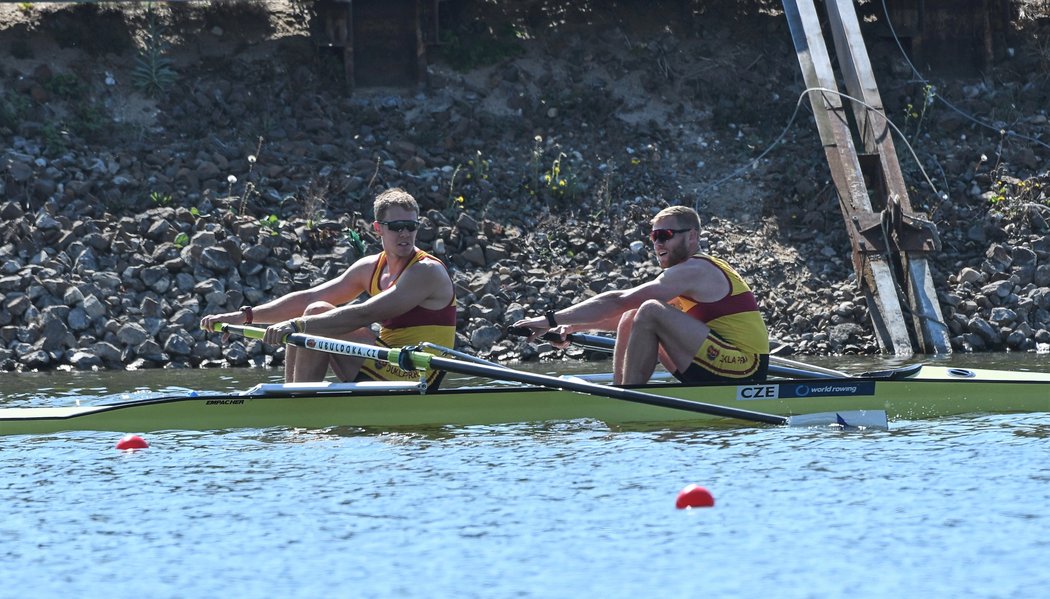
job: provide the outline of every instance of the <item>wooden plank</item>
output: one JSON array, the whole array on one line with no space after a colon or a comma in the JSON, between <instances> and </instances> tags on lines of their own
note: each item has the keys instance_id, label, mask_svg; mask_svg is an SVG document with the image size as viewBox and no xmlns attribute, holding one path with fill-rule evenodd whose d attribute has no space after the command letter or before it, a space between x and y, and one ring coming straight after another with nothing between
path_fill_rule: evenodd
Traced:
<instances>
[{"instance_id":1,"label":"wooden plank","mask_svg":"<svg viewBox=\"0 0 1050 599\"><path fill-rule=\"evenodd\" d=\"M872 209L842 99L837 93L838 87L813 0L784 0L783 4L805 83L807 88L822 88L830 91L809 94L819 134L839 196L840 205L852 243L858 277L866 296L879 342L883 350L899 355L911 355L913 351L891 267L882 256L860 246L862 238L856 224L865 221L859 216L872 214Z\"/></svg>"},{"instance_id":2,"label":"wooden plank","mask_svg":"<svg viewBox=\"0 0 1050 599\"><path fill-rule=\"evenodd\" d=\"M885 112L875 79L852 0L830 0L827 4L833 38L840 67L846 82L848 94L863 101L864 105L855 102L851 102L863 145L866 153L878 154L886 186L891 194L898 194L898 200L905 212L911 212L912 208L898 162L889 121L884 117Z\"/></svg>"},{"instance_id":3,"label":"wooden plank","mask_svg":"<svg viewBox=\"0 0 1050 599\"><path fill-rule=\"evenodd\" d=\"M891 126L887 120L852 0L829 0L826 5L840 67L843 73L849 95L862 100L863 104L851 102L865 151L878 155L881 187L886 195L880 198L881 209L887 209L894 201L904 213L911 215L913 211L894 145ZM913 315L913 325L919 344L924 352L938 354L951 353L950 342L925 256L909 247L902 247L901 259L907 266L902 269L907 279L908 303Z\"/></svg>"}]
</instances>

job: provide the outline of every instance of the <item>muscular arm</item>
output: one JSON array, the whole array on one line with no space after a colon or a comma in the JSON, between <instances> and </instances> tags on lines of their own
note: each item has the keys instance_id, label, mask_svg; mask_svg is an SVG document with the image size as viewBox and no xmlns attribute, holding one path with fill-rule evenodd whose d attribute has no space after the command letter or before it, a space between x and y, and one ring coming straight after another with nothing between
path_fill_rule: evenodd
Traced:
<instances>
[{"instance_id":1,"label":"muscular arm","mask_svg":"<svg viewBox=\"0 0 1050 599\"><path fill-rule=\"evenodd\" d=\"M453 286L443 265L434 261L427 261L414 264L401 274L396 284L367 300L344 306L324 313L303 318L306 331L312 334L324 336L340 335L405 313L419 306L431 309L438 309L448 305L453 298Z\"/></svg>"},{"instance_id":2,"label":"muscular arm","mask_svg":"<svg viewBox=\"0 0 1050 599\"><path fill-rule=\"evenodd\" d=\"M629 289L608 291L557 312L555 316L558 323L565 326L565 333L586 330L615 330L617 322L624 312L635 309L648 300L667 302L680 295L685 295L703 301L714 301L726 295L730 290L728 282L718 268L705 260L689 260L665 270L654 280ZM546 319L541 317L519 321L515 326L525 326L541 332L547 328Z\"/></svg>"},{"instance_id":3,"label":"muscular arm","mask_svg":"<svg viewBox=\"0 0 1050 599\"><path fill-rule=\"evenodd\" d=\"M334 305L338 305L352 301L367 289L372 270L378 256L370 256L357 261L339 276L318 286L306 290L296 291L257 306L253 307L253 324L267 324L285 321L302 315L308 305L317 301L324 301ZM209 315L201 319L201 328L210 332L215 323L223 323L242 324L245 316L239 311Z\"/></svg>"},{"instance_id":4,"label":"muscular arm","mask_svg":"<svg viewBox=\"0 0 1050 599\"><path fill-rule=\"evenodd\" d=\"M605 292L582 302L558 311L556 317L558 322L569 326L572 331L585 330L615 330L616 324L623 313L638 307L647 300L666 302L679 295L678 288L673 279L666 276L666 271L652 281L626 290L614 290Z\"/></svg>"},{"instance_id":5,"label":"muscular arm","mask_svg":"<svg viewBox=\"0 0 1050 599\"><path fill-rule=\"evenodd\" d=\"M356 262L339 276L322 284L309 289L293 292L272 301L254 307L254 320L258 323L276 323L301 316L310 304L321 300L337 306L352 301L365 292L376 260L376 256L369 256Z\"/></svg>"}]
</instances>

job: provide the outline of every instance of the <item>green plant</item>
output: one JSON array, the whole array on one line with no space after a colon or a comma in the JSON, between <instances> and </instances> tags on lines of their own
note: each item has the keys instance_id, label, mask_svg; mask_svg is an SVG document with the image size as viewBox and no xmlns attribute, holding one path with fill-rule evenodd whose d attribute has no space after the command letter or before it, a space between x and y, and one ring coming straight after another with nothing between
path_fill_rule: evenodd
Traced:
<instances>
[{"instance_id":1,"label":"green plant","mask_svg":"<svg viewBox=\"0 0 1050 599\"><path fill-rule=\"evenodd\" d=\"M45 153L52 156L60 154L67 150L69 133L61 123L49 122L43 126L42 131L44 141Z\"/></svg>"},{"instance_id":2,"label":"green plant","mask_svg":"<svg viewBox=\"0 0 1050 599\"><path fill-rule=\"evenodd\" d=\"M488 174L490 166L490 161L482 157L482 153L479 149L476 153L476 158L468 160L468 164L470 171L468 174L468 180L482 181L488 179Z\"/></svg>"},{"instance_id":3,"label":"green plant","mask_svg":"<svg viewBox=\"0 0 1050 599\"><path fill-rule=\"evenodd\" d=\"M19 2L17 6L18 11L22 13L23 15L28 16L32 13L34 7L31 2Z\"/></svg>"},{"instance_id":4,"label":"green plant","mask_svg":"<svg viewBox=\"0 0 1050 599\"><path fill-rule=\"evenodd\" d=\"M148 2L147 6L145 27L142 33L142 46L136 58L136 65L132 74L134 84L140 91L154 97L164 92L174 83L176 76L172 61L167 55L168 45L164 40L165 28L159 21L153 7L153 2Z\"/></svg>"},{"instance_id":5,"label":"green plant","mask_svg":"<svg viewBox=\"0 0 1050 599\"><path fill-rule=\"evenodd\" d=\"M110 121L107 117L103 105L93 101L81 102L76 103L73 109L73 121L71 124L71 128L83 137L91 139L97 138L102 134L109 130Z\"/></svg>"},{"instance_id":6,"label":"green plant","mask_svg":"<svg viewBox=\"0 0 1050 599\"><path fill-rule=\"evenodd\" d=\"M364 256L366 251L366 245L363 239L356 231L348 227L343 230L343 237L348 241L352 248L356 251L358 256Z\"/></svg>"},{"instance_id":7,"label":"green plant","mask_svg":"<svg viewBox=\"0 0 1050 599\"><path fill-rule=\"evenodd\" d=\"M550 167L543 176L543 181L549 193L555 197L572 199L576 197L578 190L578 182L576 176L571 171L568 164L561 161L567 156L563 153L559 153L552 163Z\"/></svg>"},{"instance_id":8,"label":"green plant","mask_svg":"<svg viewBox=\"0 0 1050 599\"><path fill-rule=\"evenodd\" d=\"M248 199L255 193L256 187L254 182L249 180L246 183L240 199L238 214L243 216L246 210ZM264 138L260 136L257 140L257 147L255 153L247 156L248 168L248 172L245 177L250 179L259 156L264 142ZM237 180L235 176L229 175L228 180L230 186L229 190L228 197L232 197L232 186Z\"/></svg>"},{"instance_id":9,"label":"green plant","mask_svg":"<svg viewBox=\"0 0 1050 599\"><path fill-rule=\"evenodd\" d=\"M0 95L0 128L9 128L14 129L17 125L21 123L31 108L31 104L29 98L23 95L15 93L10 95L6 94Z\"/></svg>"},{"instance_id":10,"label":"green plant","mask_svg":"<svg viewBox=\"0 0 1050 599\"><path fill-rule=\"evenodd\" d=\"M259 224L263 227L269 229L271 235L278 235L280 224L280 220L275 214L271 214L266 217L259 220Z\"/></svg>"},{"instance_id":11,"label":"green plant","mask_svg":"<svg viewBox=\"0 0 1050 599\"><path fill-rule=\"evenodd\" d=\"M1038 175L1023 180L1007 175L1000 175L995 181L988 199L989 204L1000 209L1017 209L1029 204L1035 203L1050 206L1050 175Z\"/></svg>"},{"instance_id":12,"label":"green plant","mask_svg":"<svg viewBox=\"0 0 1050 599\"><path fill-rule=\"evenodd\" d=\"M83 96L86 92L85 86L76 75L69 73L60 73L53 76L44 83L44 88L56 96L63 99L74 99Z\"/></svg>"},{"instance_id":13,"label":"green plant","mask_svg":"<svg viewBox=\"0 0 1050 599\"><path fill-rule=\"evenodd\" d=\"M457 207L462 209L465 204L465 197L461 194L457 194L455 188L456 179L462 169L462 165L457 165L452 174L449 185L448 200L449 201L448 206L450 208Z\"/></svg>"},{"instance_id":14,"label":"green plant","mask_svg":"<svg viewBox=\"0 0 1050 599\"><path fill-rule=\"evenodd\" d=\"M168 206L172 203L172 199L170 195L162 194L156 191L151 192L149 197L151 202L156 206Z\"/></svg>"},{"instance_id":15,"label":"green plant","mask_svg":"<svg viewBox=\"0 0 1050 599\"><path fill-rule=\"evenodd\" d=\"M183 232L179 232L173 241L173 243L177 248L181 249L188 245L190 239L187 233Z\"/></svg>"},{"instance_id":16,"label":"green plant","mask_svg":"<svg viewBox=\"0 0 1050 599\"><path fill-rule=\"evenodd\" d=\"M533 186L540 178L541 163L543 154L543 147L542 149L543 140L542 136L536 135L533 140L534 144L530 154L529 169L529 177L525 185L526 190L530 196L534 197L537 195L537 191Z\"/></svg>"},{"instance_id":17,"label":"green plant","mask_svg":"<svg viewBox=\"0 0 1050 599\"><path fill-rule=\"evenodd\" d=\"M917 137L920 135L925 118L932 105L936 95L936 88L930 84L926 84L923 88L923 99L922 106L918 109L911 103L907 104L905 108L905 122L902 131L907 131L910 121L914 120L915 126L913 136Z\"/></svg>"}]
</instances>

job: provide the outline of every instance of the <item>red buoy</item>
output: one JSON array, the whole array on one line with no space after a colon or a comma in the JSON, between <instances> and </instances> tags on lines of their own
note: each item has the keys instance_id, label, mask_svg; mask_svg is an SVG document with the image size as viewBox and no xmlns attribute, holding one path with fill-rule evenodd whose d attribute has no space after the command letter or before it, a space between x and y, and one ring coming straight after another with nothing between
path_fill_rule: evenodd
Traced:
<instances>
[{"instance_id":1,"label":"red buoy","mask_svg":"<svg viewBox=\"0 0 1050 599\"><path fill-rule=\"evenodd\" d=\"M676 505L676 509L682 509L714 506L714 499L711 493L705 488L691 483L681 490L677 496Z\"/></svg>"},{"instance_id":2,"label":"red buoy","mask_svg":"<svg viewBox=\"0 0 1050 599\"><path fill-rule=\"evenodd\" d=\"M121 450L128 450L149 448L149 445L144 438L130 433L118 441L115 447Z\"/></svg>"}]
</instances>

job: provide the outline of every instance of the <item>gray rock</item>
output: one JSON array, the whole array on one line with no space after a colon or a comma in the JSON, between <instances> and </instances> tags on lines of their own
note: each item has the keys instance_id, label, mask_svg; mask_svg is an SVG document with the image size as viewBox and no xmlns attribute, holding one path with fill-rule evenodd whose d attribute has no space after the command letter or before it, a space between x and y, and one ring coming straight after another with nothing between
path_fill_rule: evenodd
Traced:
<instances>
[{"instance_id":1,"label":"gray rock","mask_svg":"<svg viewBox=\"0 0 1050 599\"><path fill-rule=\"evenodd\" d=\"M171 334L164 342L163 351L168 354L178 356L188 356L192 354L194 343L192 339L188 335L178 334Z\"/></svg>"},{"instance_id":2,"label":"gray rock","mask_svg":"<svg viewBox=\"0 0 1050 599\"><path fill-rule=\"evenodd\" d=\"M30 352L22 357L20 360L25 367L32 370L44 369L51 365L52 361L50 354L46 351L42 350L36 350Z\"/></svg>"},{"instance_id":3,"label":"gray rock","mask_svg":"<svg viewBox=\"0 0 1050 599\"><path fill-rule=\"evenodd\" d=\"M502 337L502 333L500 329L492 325L486 324L474 329L470 336L470 344L475 350L486 351L497 341Z\"/></svg>"},{"instance_id":4,"label":"gray rock","mask_svg":"<svg viewBox=\"0 0 1050 599\"><path fill-rule=\"evenodd\" d=\"M1002 307L997 307L992 309L990 319L990 323L1000 326L1007 325L1017 320L1017 313L1008 308Z\"/></svg>"},{"instance_id":5,"label":"gray rock","mask_svg":"<svg viewBox=\"0 0 1050 599\"><path fill-rule=\"evenodd\" d=\"M972 268L966 267L959 272L958 281L976 285L981 284L985 277L978 271Z\"/></svg>"},{"instance_id":6,"label":"gray rock","mask_svg":"<svg viewBox=\"0 0 1050 599\"><path fill-rule=\"evenodd\" d=\"M249 362L249 354L242 342L238 341L233 341L222 353L223 356L230 365L247 365Z\"/></svg>"},{"instance_id":7,"label":"gray rock","mask_svg":"<svg viewBox=\"0 0 1050 599\"><path fill-rule=\"evenodd\" d=\"M92 370L104 367L104 361L100 357L89 351L81 350L77 350L69 357L68 361L76 370Z\"/></svg>"},{"instance_id":8,"label":"gray rock","mask_svg":"<svg viewBox=\"0 0 1050 599\"><path fill-rule=\"evenodd\" d=\"M83 308L86 314L90 319L95 320L100 318L106 314L106 306L94 295L87 295L83 301Z\"/></svg>"},{"instance_id":9,"label":"gray rock","mask_svg":"<svg viewBox=\"0 0 1050 599\"><path fill-rule=\"evenodd\" d=\"M76 342L64 320L68 315L69 309L63 306L64 310L55 310L51 308L45 310L42 316L42 325L39 343L39 349L46 351L62 350L74 346Z\"/></svg>"},{"instance_id":10,"label":"gray rock","mask_svg":"<svg viewBox=\"0 0 1050 599\"><path fill-rule=\"evenodd\" d=\"M153 339L148 339L134 348L135 354L138 358L151 361L151 362L164 363L169 361L169 357Z\"/></svg>"},{"instance_id":11,"label":"gray rock","mask_svg":"<svg viewBox=\"0 0 1050 599\"><path fill-rule=\"evenodd\" d=\"M37 217L35 223L35 227L40 230L43 231L57 230L61 228L61 223L49 214L45 212L41 212Z\"/></svg>"},{"instance_id":12,"label":"gray rock","mask_svg":"<svg viewBox=\"0 0 1050 599\"><path fill-rule=\"evenodd\" d=\"M143 318L159 319L163 316L159 302L154 298L150 296L143 297L140 307Z\"/></svg>"},{"instance_id":13,"label":"gray rock","mask_svg":"<svg viewBox=\"0 0 1050 599\"><path fill-rule=\"evenodd\" d=\"M1000 298L1006 298L1012 291L1013 287L1013 283L1007 280L1008 281L999 281L986 285L981 288L981 293L990 298L995 297Z\"/></svg>"},{"instance_id":14,"label":"gray rock","mask_svg":"<svg viewBox=\"0 0 1050 599\"><path fill-rule=\"evenodd\" d=\"M1002 341L998 332L988 321L980 317L974 317L969 321L968 326L971 332L981 338L983 342L982 346L992 346L997 345Z\"/></svg>"},{"instance_id":15,"label":"gray rock","mask_svg":"<svg viewBox=\"0 0 1050 599\"><path fill-rule=\"evenodd\" d=\"M144 343L150 337L145 328L139 324L133 322L122 325L117 332L117 339L124 345L128 347L137 347Z\"/></svg>"},{"instance_id":16,"label":"gray rock","mask_svg":"<svg viewBox=\"0 0 1050 599\"><path fill-rule=\"evenodd\" d=\"M1033 274L1033 284L1039 287L1050 287L1050 264L1039 264L1036 268Z\"/></svg>"},{"instance_id":17,"label":"gray rock","mask_svg":"<svg viewBox=\"0 0 1050 599\"><path fill-rule=\"evenodd\" d=\"M91 320L86 311L82 306L77 306L71 310L67 319L68 326L72 331L81 332L90 328Z\"/></svg>"},{"instance_id":18,"label":"gray rock","mask_svg":"<svg viewBox=\"0 0 1050 599\"><path fill-rule=\"evenodd\" d=\"M104 361L108 366L113 367L120 366L122 359L122 352L115 346L109 342L101 341L92 345L91 350L94 354Z\"/></svg>"}]
</instances>

